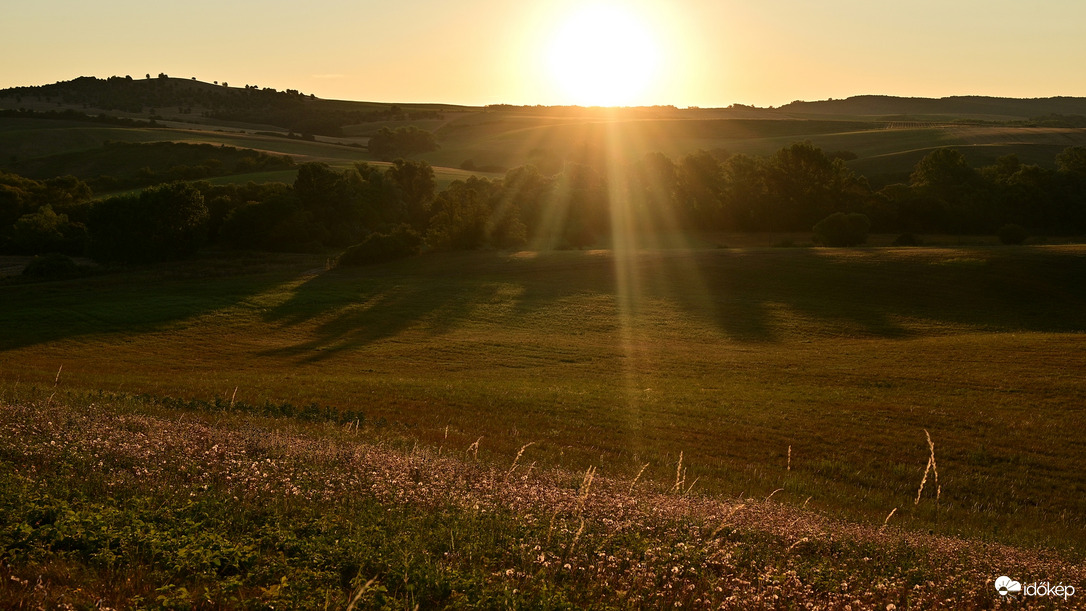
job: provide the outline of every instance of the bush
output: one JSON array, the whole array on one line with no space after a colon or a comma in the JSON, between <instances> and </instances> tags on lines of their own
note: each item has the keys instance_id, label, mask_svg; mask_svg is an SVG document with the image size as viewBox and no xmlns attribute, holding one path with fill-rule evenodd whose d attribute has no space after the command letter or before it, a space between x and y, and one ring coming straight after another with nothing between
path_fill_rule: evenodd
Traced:
<instances>
[{"instance_id":1,"label":"bush","mask_svg":"<svg viewBox=\"0 0 1086 611\"><path fill-rule=\"evenodd\" d=\"M169 183L146 189L137 196L120 196L96 203L92 209L89 223L91 256L100 261L118 261L130 263L144 263L185 258L193 254L206 240L209 214L201 193L192 186L184 183Z\"/></svg>"},{"instance_id":2,"label":"bush","mask_svg":"<svg viewBox=\"0 0 1086 611\"><path fill-rule=\"evenodd\" d=\"M815 225L813 229L818 242L826 246L839 247L854 246L865 243L871 224L869 219L865 214L837 212L827 217Z\"/></svg>"},{"instance_id":3,"label":"bush","mask_svg":"<svg viewBox=\"0 0 1086 611\"><path fill-rule=\"evenodd\" d=\"M434 134L428 131L419 129L415 126L398 127L394 130L384 126L375 133L369 141L368 148L372 154L383 160L388 161L398 156L407 157L416 154L433 151L439 148Z\"/></svg>"},{"instance_id":4,"label":"bush","mask_svg":"<svg viewBox=\"0 0 1086 611\"><path fill-rule=\"evenodd\" d=\"M997 236L1002 244L1009 245L1020 245L1024 243L1029 236L1027 230L1022 226L1015 224L1005 224L997 231Z\"/></svg>"},{"instance_id":5,"label":"bush","mask_svg":"<svg viewBox=\"0 0 1086 611\"><path fill-rule=\"evenodd\" d=\"M922 240L917 236L912 233L903 233L895 238L891 245L896 246L918 246L922 245Z\"/></svg>"},{"instance_id":6,"label":"bush","mask_svg":"<svg viewBox=\"0 0 1086 611\"><path fill-rule=\"evenodd\" d=\"M65 255L57 253L35 256L22 271L21 275L28 278L49 279L67 278L80 275L82 270L74 260Z\"/></svg>"},{"instance_id":7,"label":"bush","mask_svg":"<svg viewBox=\"0 0 1086 611\"><path fill-rule=\"evenodd\" d=\"M262 202L251 201L236 208L226 215L220 233L220 241L231 248L285 252L315 252L321 250L321 243L327 238L327 232L312 220L312 215L304 210L293 195L273 195Z\"/></svg>"},{"instance_id":8,"label":"bush","mask_svg":"<svg viewBox=\"0 0 1086 611\"><path fill-rule=\"evenodd\" d=\"M408 257L416 254L420 251L423 241L420 235L405 224L401 224L386 234L382 233L374 233L369 235L360 243L349 248L340 255L336 262L335 266L358 266L390 261Z\"/></svg>"},{"instance_id":9,"label":"bush","mask_svg":"<svg viewBox=\"0 0 1086 611\"><path fill-rule=\"evenodd\" d=\"M84 224L70 222L66 214L56 214L51 206L46 205L34 213L21 216L12 227L10 250L23 254L37 254L55 252L72 255L82 254L85 248L87 233Z\"/></svg>"}]
</instances>

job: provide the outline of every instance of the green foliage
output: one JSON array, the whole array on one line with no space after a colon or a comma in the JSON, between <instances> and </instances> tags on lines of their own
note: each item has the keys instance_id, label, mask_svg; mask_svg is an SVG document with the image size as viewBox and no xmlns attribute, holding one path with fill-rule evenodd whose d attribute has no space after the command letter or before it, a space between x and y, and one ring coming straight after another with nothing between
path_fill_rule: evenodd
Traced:
<instances>
[{"instance_id":1,"label":"green foliage","mask_svg":"<svg viewBox=\"0 0 1086 611\"><path fill-rule=\"evenodd\" d=\"M840 159L832 158L809 142L801 142L781 149L766 160L765 175L767 189L766 208L757 212L771 217L776 228L786 230L801 230L834 211L854 211L862 207L867 193L866 183L854 175Z\"/></svg>"},{"instance_id":2,"label":"green foliage","mask_svg":"<svg viewBox=\"0 0 1086 611\"><path fill-rule=\"evenodd\" d=\"M969 165L962 153L955 149L949 148L940 148L927 155L918 163L909 180L913 186L929 188L944 192L968 185L976 179L976 173Z\"/></svg>"},{"instance_id":3,"label":"green foliage","mask_svg":"<svg viewBox=\"0 0 1086 611\"><path fill-rule=\"evenodd\" d=\"M78 255L84 252L87 236L86 228L83 224L70 222L66 214L56 214L51 206L45 205L35 213L22 216L14 224L10 241L10 251L22 254L37 254L51 252Z\"/></svg>"},{"instance_id":4,"label":"green foliage","mask_svg":"<svg viewBox=\"0 0 1086 611\"><path fill-rule=\"evenodd\" d=\"M548 211L548 214L557 214L562 224L557 228L561 233L557 236L548 236L548 241L561 248L584 248L592 245L610 231L611 205L607 184L601 174L594 168L584 164L569 163L555 181L552 201L556 209ZM555 237L559 240L554 242Z\"/></svg>"},{"instance_id":5,"label":"green foliage","mask_svg":"<svg viewBox=\"0 0 1086 611\"><path fill-rule=\"evenodd\" d=\"M142 263L185 258L193 254L206 240L209 215L202 194L190 184L172 183L150 188L135 196L116 197L96 203L90 216L90 253L96 260L110 262Z\"/></svg>"},{"instance_id":6,"label":"green foliage","mask_svg":"<svg viewBox=\"0 0 1086 611\"><path fill-rule=\"evenodd\" d=\"M246 205L284 198L294 199L293 190L290 185L278 182L256 183L251 181L244 184L235 183L216 185L206 182L193 183L203 196L209 212L208 231L208 239L210 243L219 243L221 239L221 232L226 219L236 210Z\"/></svg>"},{"instance_id":7,"label":"green foliage","mask_svg":"<svg viewBox=\"0 0 1086 611\"><path fill-rule=\"evenodd\" d=\"M649 235L658 231L675 230L689 225L690 221L688 211L684 206L680 194L680 186L678 168L671 159L661 153L651 153L631 165L628 172L629 176L624 210L620 208L620 213L628 219L624 222L631 232Z\"/></svg>"},{"instance_id":8,"label":"green foliage","mask_svg":"<svg viewBox=\"0 0 1086 611\"><path fill-rule=\"evenodd\" d=\"M731 229L748 230L765 230L773 227L774 219L765 213L765 203L769 197L769 188L766 183L762 160L743 154L737 154L726 159L721 165L721 204L720 219L723 227Z\"/></svg>"},{"instance_id":9,"label":"green foliage","mask_svg":"<svg viewBox=\"0 0 1086 611\"><path fill-rule=\"evenodd\" d=\"M998 229L997 236L1002 244L1009 245L1020 245L1024 243L1029 236L1028 231L1022 226L1015 224L1005 224Z\"/></svg>"},{"instance_id":10,"label":"green foliage","mask_svg":"<svg viewBox=\"0 0 1086 611\"><path fill-rule=\"evenodd\" d=\"M1080 146L1074 146L1066 149L1059 154L1056 159L1056 164L1059 171L1065 173L1077 175L1081 177L1086 177L1086 147Z\"/></svg>"},{"instance_id":11,"label":"green foliage","mask_svg":"<svg viewBox=\"0 0 1086 611\"><path fill-rule=\"evenodd\" d=\"M89 200L93 194L87 184L70 175L57 176L39 181L16 174L0 171L0 235L10 232L13 224L22 216L35 213L45 206L50 206L55 210L63 211L71 209Z\"/></svg>"},{"instance_id":12,"label":"green foliage","mask_svg":"<svg viewBox=\"0 0 1086 611\"><path fill-rule=\"evenodd\" d=\"M473 176L464 181L455 181L437 196L426 242L437 250L471 250L487 246L497 248L511 248L523 244L526 238L526 230L515 207L501 205L501 184Z\"/></svg>"},{"instance_id":13,"label":"green foliage","mask_svg":"<svg viewBox=\"0 0 1086 611\"><path fill-rule=\"evenodd\" d=\"M435 210L427 237L427 242L433 247L440 250L469 250L479 248L487 243L487 230L492 210L493 185L489 180L472 176L465 181L455 181L437 196L434 206Z\"/></svg>"},{"instance_id":14,"label":"green foliage","mask_svg":"<svg viewBox=\"0 0 1086 611\"><path fill-rule=\"evenodd\" d=\"M553 199L555 182L553 178L545 175L533 165L516 167L506 172L500 184L499 200L495 205L511 219L515 218L525 225L525 237L533 243L538 245L547 243L543 234L547 231L548 215L554 203Z\"/></svg>"},{"instance_id":15,"label":"green foliage","mask_svg":"<svg viewBox=\"0 0 1086 611\"><path fill-rule=\"evenodd\" d=\"M723 204L725 187L724 172L720 162L707 151L699 150L683 157L677 165L678 195L689 217L690 221L700 226L722 227L732 224L723 218Z\"/></svg>"},{"instance_id":16,"label":"green foliage","mask_svg":"<svg viewBox=\"0 0 1086 611\"><path fill-rule=\"evenodd\" d=\"M421 223L425 220L426 188L425 169L420 166L392 168L385 172L365 163L358 163L351 169L340 172L322 163L309 163L301 165L294 186L294 191L303 208L321 228L325 237L321 240L326 246L341 247L355 243L384 224L403 222L408 218L407 205L401 197L405 194L411 198L415 218ZM410 172L417 172L419 176L411 176ZM401 187L397 179L405 181Z\"/></svg>"},{"instance_id":17,"label":"green foliage","mask_svg":"<svg viewBox=\"0 0 1086 611\"><path fill-rule=\"evenodd\" d=\"M402 159L396 159L386 171L386 176L396 187L403 206L407 222L417 231L425 231L429 222L430 208L435 195L435 179L432 167L426 161L406 161Z\"/></svg>"},{"instance_id":18,"label":"green foliage","mask_svg":"<svg viewBox=\"0 0 1086 611\"><path fill-rule=\"evenodd\" d=\"M303 209L294 194L278 194L261 201L250 201L234 208L225 217L220 232L220 240L223 244L234 248L275 252L315 252L321 249L326 236L324 228L315 222L311 214Z\"/></svg>"},{"instance_id":19,"label":"green foliage","mask_svg":"<svg viewBox=\"0 0 1086 611\"><path fill-rule=\"evenodd\" d=\"M860 245L866 242L868 232L871 224L869 219L866 215L859 213L847 213L837 212L818 222L813 228L816 237L822 245L834 247L844 247Z\"/></svg>"},{"instance_id":20,"label":"green foliage","mask_svg":"<svg viewBox=\"0 0 1086 611\"><path fill-rule=\"evenodd\" d=\"M370 138L368 147L371 154L383 160L391 160L396 157L406 157L439 149L434 133L420 129L414 126L392 128L382 127Z\"/></svg>"},{"instance_id":21,"label":"green foliage","mask_svg":"<svg viewBox=\"0 0 1086 611\"><path fill-rule=\"evenodd\" d=\"M422 227L427 225L434 188L433 169L426 163L399 160L386 170L364 163L358 163L346 170L337 170L324 163L307 163L299 166L293 188L277 187L261 189L254 185L229 189L205 187L204 191L216 198L212 200L213 213L222 218L221 238L224 244L237 248L279 251L312 251L356 243L383 227L407 222Z\"/></svg>"},{"instance_id":22,"label":"green foliage","mask_svg":"<svg viewBox=\"0 0 1086 611\"><path fill-rule=\"evenodd\" d=\"M904 233L897 236L892 243L893 246L920 246L923 242L919 237L912 233Z\"/></svg>"},{"instance_id":23,"label":"green foliage","mask_svg":"<svg viewBox=\"0 0 1086 611\"><path fill-rule=\"evenodd\" d=\"M44 255L35 256L26 266L20 274L25 277L39 279L57 279L73 277L80 275L82 271L78 264L68 256L58 253L52 253Z\"/></svg>"},{"instance_id":24,"label":"green foliage","mask_svg":"<svg viewBox=\"0 0 1086 611\"><path fill-rule=\"evenodd\" d=\"M408 225L398 225L387 233L373 233L366 237L362 242L347 249L336 260L336 267L345 267L365 265L389 261L408 257L418 253L423 243L423 238Z\"/></svg>"}]
</instances>

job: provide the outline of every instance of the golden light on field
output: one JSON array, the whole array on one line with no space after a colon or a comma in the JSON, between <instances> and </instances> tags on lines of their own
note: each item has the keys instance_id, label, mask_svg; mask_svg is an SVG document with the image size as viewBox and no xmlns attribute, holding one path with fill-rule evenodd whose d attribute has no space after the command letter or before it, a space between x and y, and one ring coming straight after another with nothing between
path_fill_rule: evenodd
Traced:
<instances>
[{"instance_id":1,"label":"golden light on field","mask_svg":"<svg viewBox=\"0 0 1086 611\"><path fill-rule=\"evenodd\" d=\"M563 19L551 39L546 51L549 77L565 99L574 104L589 106L607 106L636 105L656 82L661 61L661 50L652 30L643 18L627 7L607 4L591 4L576 8Z\"/></svg>"}]
</instances>

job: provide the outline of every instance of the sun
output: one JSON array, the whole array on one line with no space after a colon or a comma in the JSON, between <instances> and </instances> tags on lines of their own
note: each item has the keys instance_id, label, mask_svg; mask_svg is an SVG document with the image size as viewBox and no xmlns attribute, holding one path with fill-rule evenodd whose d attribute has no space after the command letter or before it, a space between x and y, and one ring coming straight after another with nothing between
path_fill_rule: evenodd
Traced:
<instances>
[{"instance_id":1,"label":"sun","mask_svg":"<svg viewBox=\"0 0 1086 611\"><path fill-rule=\"evenodd\" d=\"M652 31L637 15L624 7L606 4L594 4L580 7L566 18L556 30L547 50L547 65L551 79L559 91L561 99L569 103L590 106L618 106L644 104L644 98L656 80L660 61L660 50Z\"/></svg>"}]
</instances>

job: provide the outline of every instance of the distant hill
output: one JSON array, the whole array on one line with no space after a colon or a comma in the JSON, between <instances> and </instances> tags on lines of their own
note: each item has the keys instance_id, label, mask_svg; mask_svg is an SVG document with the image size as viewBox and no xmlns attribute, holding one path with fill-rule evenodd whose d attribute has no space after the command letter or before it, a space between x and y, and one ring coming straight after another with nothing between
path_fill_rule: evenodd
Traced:
<instances>
[{"instance_id":1,"label":"distant hill","mask_svg":"<svg viewBox=\"0 0 1086 611\"><path fill-rule=\"evenodd\" d=\"M19 87L0 90L0 107L18 108L44 104L162 118L184 118L188 116L201 116L217 120L276 126L304 134L341 136L344 126L379 121L436 118L440 112L458 108L452 105L386 104L325 100L290 89L283 91L248 84L240 88L188 79L173 78L162 74L154 78L110 77L106 79L83 77L42 86Z\"/></svg>"},{"instance_id":2,"label":"distant hill","mask_svg":"<svg viewBox=\"0 0 1086 611\"><path fill-rule=\"evenodd\" d=\"M884 118L974 118L994 120L1025 120L1050 117L1054 115L1086 116L1086 98L1076 97L1059 97L1028 99L1003 98L976 96L956 96L937 99L899 97L875 95L862 95L839 100L807 101L798 101L779 107L778 112L803 115L866 116Z\"/></svg>"},{"instance_id":3,"label":"distant hill","mask_svg":"<svg viewBox=\"0 0 1086 611\"><path fill-rule=\"evenodd\" d=\"M273 126L304 134L343 136L345 127L377 122L440 119L442 113L484 109L443 104L392 104L356 101L325 100L290 89L284 91L247 84L241 87L159 75L140 78L114 76L104 79L86 76L42 86L18 87L0 90L0 109L26 108L36 110L61 107L115 113L123 116L183 120L197 116L216 121ZM1064 127L1086 127L1086 97L1060 97L1025 99L973 96L956 96L936 99L877 95L862 95L839 100L797 101L772 109L735 105L728 108L681 110L671 106L623 110L628 114L689 118L693 114L723 118L846 118L856 120L904 121L961 121L1030 122L1037 125ZM576 107L521 107L495 104L484 110L504 114L567 115L583 117L594 110Z\"/></svg>"}]
</instances>

